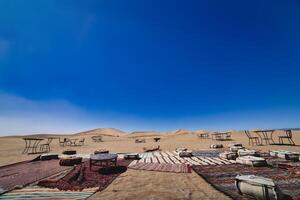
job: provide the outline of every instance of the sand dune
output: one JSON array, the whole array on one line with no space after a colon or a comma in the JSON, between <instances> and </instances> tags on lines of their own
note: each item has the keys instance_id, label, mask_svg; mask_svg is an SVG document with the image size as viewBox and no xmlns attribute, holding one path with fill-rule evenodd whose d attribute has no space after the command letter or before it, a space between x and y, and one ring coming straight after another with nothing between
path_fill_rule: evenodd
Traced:
<instances>
[{"instance_id":1,"label":"sand dune","mask_svg":"<svg viewBox=\"0 0 300 200\"><path fill-rule=\"evenodd\" d=\"M193 132L188 130L180 129L178 130L177 130L168 134L168 136L174 136L183 135L192 134Z\"/></svg>"},{"instance_id":2,"label":"sand dune","mask_svg":"<svg viewBox=\"0 0 300 200\"><path fill-rule=\"evenodd\" d=\"M232 141L216 141L209 139L199 139L195 133L200 133L201 131L178 130L173 132L165 133L147 131L138 131L131 134L126 134L122 131L115 129L96 129L72 135L68 135L68 137L75 138L85 138L85 145L74 147L60 147L56 138L51 144L51 153L60 153L65 149L74 148L79 153L90 153L97 149L104 148L112 152L143 152L143 147L152 146L159 144L163 151L172 151L179 147L185 147L193 150L208 149L211 144L216 143L221 143L227 147L227 143L238 142L249 148L266 151L277 149L282 149L300 152L300 131L294 131L293 134L297 146L281 146L277 145L249 146L247 136L241 131L232 132ZM138 170L128 170L120 176L107 188L103 191L92 196L91 199L159 199L163 200L168 199L229 199L225 195L217 191L200 177L194 173L186 174L167 173L159 172L153 172ZM31 159L38 155L32 155L22 154L25 144L21 137L0 137L0 166ZM90 136L102 134L104 142L99 143L92 140ZM146 143L135 144L135 136L146 138ZM162 139L159 143L154 142L152 137L160 135ZM275 140L278 141L278 136L284 133L281 131L275 131L274 136Z\"/></svg>"},{"instance_id":3,"label":"sand dune","mask_svg":"<svg viewBox=\"0 0 300 200\"><path fill-rule=\"evenodd\" d=\"M164 133L153 131L137 131L133 132L127 135L127 137L131 138L142 137L153 137L160 136Z\"/></svg>"},{"instance_id":4,"label":"sand dune","mask_svg":"<svg viewBox=\"0 0 300 200\"><path fill-rule=\"evenodd\" d=\"M125 132L122 131L114 128L99 128L91 130L90 130L74 134L76 137L76 135L80 136L89 135L100 135L105 136L120 137L125 135Z\"/></svg>"}]
</instances>

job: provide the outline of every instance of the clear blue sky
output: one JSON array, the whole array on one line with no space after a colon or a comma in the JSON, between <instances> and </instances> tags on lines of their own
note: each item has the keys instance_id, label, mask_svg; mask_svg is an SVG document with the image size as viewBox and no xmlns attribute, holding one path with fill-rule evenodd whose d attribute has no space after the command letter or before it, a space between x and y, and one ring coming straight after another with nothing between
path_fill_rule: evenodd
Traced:
<instances>
[{"instance_id":1,"label":"clear blue sky","mask_svg":"<svg viewBox=\"0 0 300 200\"><path fill-rule=\"evenodd\" d=\"M173 130L178 128L195 129L230 129L284 127L300 127L300 2L296 0L284 1L278 0L228 1L221 0L193 1L143 1L61 0L53 1L28 0L24 1L8 0L0 2L0 104L0 133L71 131L110 126L126 130Z\"/></svg>"}]
</instances>

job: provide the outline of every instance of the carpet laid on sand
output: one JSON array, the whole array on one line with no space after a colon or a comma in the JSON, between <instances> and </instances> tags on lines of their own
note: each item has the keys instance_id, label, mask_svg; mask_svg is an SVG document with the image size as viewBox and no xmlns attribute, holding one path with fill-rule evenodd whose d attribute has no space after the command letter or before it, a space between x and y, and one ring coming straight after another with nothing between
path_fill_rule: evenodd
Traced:
<instances>
[{"instance_id":1,"label":"carpet laid on sand","mask_svg":"<svg viewBox=\"0 0 300 200\"><path fill-rule=\"evenodd\" d=\"M266 157L268 158L265 158L268 164L274 167L296 167L300 168L300 162L292 162L292 161L281 158L270 157Z\"/></svg>"},{"instance_id":2,"label":"carpet laid on sand","mask_svg":"<svg viewBox=\"0 0 300 200\"><path fill-rule=\"evenodd\" d=\"M189 166L185 164L172 164L166 163L162 164L158 163L145 163L141 162L143 163L138 163L133 165L128 168L132 169L143 170L154 171L167 172L184 173L190 173L191 171L190 166Z\"/></svg>"},{"instance_id":3,"label":"carpet laid on sand","mask_svg":"<svg viewBox=\"0 0 300 200\"><path fill-rule=\"evenodd\" d=\"M206 156L201 156L185 157L183 158L178 156L176 152L172 152L168 151L164 152L152 152L148 153L140 154L141 160L135 160L128 166L130 169L147 170L152 171L171 172L182 173L186 173L190 172L189 165L226 165L230 164L235 163L235 161L219 158L212 155L216 155L216 151L219 154L220 151L208 150L196 151L200 155L208 155Z\"/></svg>"},{"instance_id":4,"label":"carpet laid on sand","mask_svg":"<svg viewBox=\"0 0 300 200\"><path fill-rule=\"evenodd\" d=\"M193 156L204 157L218 157L220 153L224 152L224 150L222 149L214 149L212 150L206 150L194 151L192 152Z\"/></svg>"},{"instance_id":5,"label":"carpet laid on sand","mask_svg":"<svg viewBox=\"0 0 300 200\"><path fill-rule=\"evenodd\" d=\"M98 191L98 187L84 189L80 191L63 191L56 189L48 188L40 186L37 186L38 182L35 182L21 189L16 189L4 194L0 196L0 200L3 199L30 199L35 200L39 199L39 200L43 199L60 200L74 199L81 200L86 199ZM44 180L48 180L57 181L61 179L70 173L73 169L74 168L70 168L47 178Z\"/></svg>"},{"instance_id":6,"label":"carpet laid on sand","mask_svg":"<svg viewBox=\"0 0 300 200\"><path fill-rule=\"evenodd\" d=\"M177 152L171 152L167 151L165 152L153 152L145 154L141 154L140 158L142 159L133 161L129 166L130 167L138 163L150 163L171 164L179 164L200 165L222 165L235 163L235 161L220 158L211 156L207 156L207 157L203 156L183 157L185 158L180 157L175 153ZM208 151L202 151L207 154L208 154ZM215 154L215 152L211 151L212 154Z\"/></svg>"},{"instance_id":7,"label":"carpet laid on sand","mask_svg":"<svg viewBox=\"0 0 300 200\"><path fill-rule=\"evenodd\" d=\"M29 184L50 176L70 168L71 167L60 166L59 164L59 160L49 160L47 161L23 162L10 165L6 166L0 167L0 194L11 190L17 187L21 188Z\"/></svg>"},{"instance_id":8,"label":"carpet laid on sand","mask_svg":"<svg viewBox=\"0 0 300 200\"><path fill-rule=\"evenodd\" d=\"M192 166L192 168L196 173L202 177L213 186L220 191L231 197L231 198L239 200L244 199L252 199L249 197L239 195L237 190L234 184L235 178L238 174L243 175L253 175L260 176L273 179L280 188L284 194L288 195L294 199L300 200L300 177L291 176L287 170L278 168L264 167L253 167L237 164L226 165L228 166L217 165L213 167L211 166Z\"/></svg>"},{"instance_id":9,"label":"carpet laid on sand","mask_svg":"<svg viewBox=\"0 0 300 200\"><path fill-rule=\"evenodd\" d=\"M82 200L86 199L95 193L98 189L99 188L91 188L85 189L81 191L61 191L57 189L53 189L37 186L29 186L19 190L14 190L1 196L0 195L0 200L3 199L7 200L12 199L34 199L39 200L44 199L48 199L55 200L53 199L60 200L67 200L71 199Z\"/></svg>"},{"instance_id":10,"label":"carpet laid on sand","mask_svg":"<svg viewBox=\"0 0 300 200\"><path fill-rule=\"evenodd\" d=\"M40 181L37 185L42 186L49 188L56 188L60 190L65 190L80 191L87 188L93 188L98 187L97 191L100 191L104 189L116 178L122 173L126 171L128 165L132 162L120 158L117 162L117 166L105 167L97 165L93 165L92 170L90 170L89 161L87 161L77 166L70 171L67 175L62 178L58 180L54 180L50 179Z\"/></svg>"}]
</instances>

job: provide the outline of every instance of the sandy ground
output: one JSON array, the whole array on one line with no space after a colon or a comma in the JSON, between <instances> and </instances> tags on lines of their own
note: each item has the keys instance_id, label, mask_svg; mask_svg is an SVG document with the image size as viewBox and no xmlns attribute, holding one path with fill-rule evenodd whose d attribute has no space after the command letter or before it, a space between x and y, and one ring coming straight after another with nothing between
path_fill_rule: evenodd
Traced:
<instances>
[{"instance_id":1,"label":"sandy ground","mask_svg":"<svg viewBox=\"0 0 300 200\"><path fill-rule=\"evenodd\" d=\"M168 173L132 170L128 169L125 173L121 174L110 186L103 191L93 195L90 199L227 199L229 198L217 191L194 172L189 174ZM142 152L142 147L147 147L154 146L159 144L162 150L174 150L178 147L185 147L193 150L208 149L210 144L221 143L225 145L232 142L241 142L244 146L248 146L248 140L244 133L238 132L232 132L233 141L216 142L210 139L200 139L194 134L181 134L169 136L170 135L162 135L160 143L155 143L151 137L146 137L146 143L135 144L134 139L127 136L114 137L108 136L103 137L104 142L96 143L91 140L91 135L85 135L67 136L71 138L80 138L84 137L86 140L84 146L70 147L60 147L56 138L51 144L51 152L56 153L60 153L65 149L76 149L78 153L91 153L97 149L107 149L113 152ZM38 155L32 155L22 154L25 144L21 137L0 137L0 166L31 159ZM300 152L300 132L293 132L294 140L299 146L290 146L268 145L249 147L250 148L266 151L278 149L283 149ZM278 136L284 133L279 131L274 133L273 139L278 142Z\"/></svg>"}]
</instances>

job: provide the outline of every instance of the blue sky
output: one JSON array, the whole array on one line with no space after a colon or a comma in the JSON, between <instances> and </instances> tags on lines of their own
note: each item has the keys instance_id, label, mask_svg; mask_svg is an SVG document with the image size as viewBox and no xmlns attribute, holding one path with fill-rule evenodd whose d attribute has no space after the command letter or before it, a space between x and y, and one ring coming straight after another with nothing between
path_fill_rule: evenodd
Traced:
<instances>
[{"instance_id":1,"label":"blue sky","mask_svg":"<svg viewBox=\"0 0 300 200\"><path fill-rule=\"evenodd\" d=\"M115 127L126 131L139 130L174 130L179 128L221 130L226 129L299 127L300 115L300 2L295 0L287 1L272 0L236 1L211 0L207 1L90 1L65 0L53 1L22 1L0 1L0 134L7 134L35 132L74 132L91 128L104 127Z\"/></svg>"}]
</instances>

